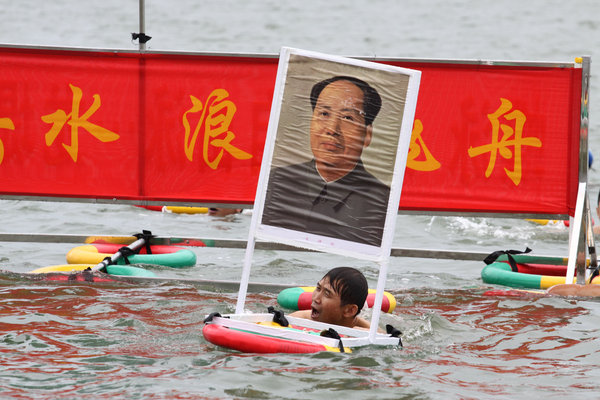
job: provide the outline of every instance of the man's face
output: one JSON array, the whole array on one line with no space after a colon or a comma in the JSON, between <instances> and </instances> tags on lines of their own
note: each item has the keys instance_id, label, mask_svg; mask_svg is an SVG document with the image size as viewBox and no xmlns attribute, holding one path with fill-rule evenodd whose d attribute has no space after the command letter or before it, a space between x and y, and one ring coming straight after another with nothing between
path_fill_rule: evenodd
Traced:
<instances>
[{"instance_id":1,"label":"man's face","mask_svg":"<svg viewBox=\"0 0 600 400\"><path fill-rule=\"evenodd\" d=\"M370 143L372 126L366 127L364 115L364 95L361 89L349 81L340 80L332 83L325 87L318 98L311 120L310 133L310 145L318 167L320 171L332 168L339 172L340 177L351 171L359 160L363 149Z\"/></svg>"},{"instance_id":2,"label":"man's face","mask_svg":"<svg viewBox=\"0 0 600 400\"><path fill-rule=\"evenodd\" d=\"M323 278L318 283L312 295L311 312L311 319L320 322L341 325L343 318L343 308L341 305L341 299L339 294L334 291L329 282L329 278Z\"/></svg>"}]
</instances>

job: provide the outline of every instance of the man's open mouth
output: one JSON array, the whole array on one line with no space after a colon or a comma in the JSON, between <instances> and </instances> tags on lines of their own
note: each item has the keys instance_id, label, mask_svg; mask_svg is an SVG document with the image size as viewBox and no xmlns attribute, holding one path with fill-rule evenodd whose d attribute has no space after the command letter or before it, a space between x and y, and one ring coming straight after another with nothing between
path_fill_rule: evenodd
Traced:
<instances>
[{"instance_id":1,"label":"man's open mouth","mask_svg":"<svg viewBox=\"0 0 600 400\"><path fill-rule=\"evenodd\" d=\"M318 310L313 307L311 309L311 318L312 320L316 320L319 317L320 313Z\"/></svg>"}]
</instances>

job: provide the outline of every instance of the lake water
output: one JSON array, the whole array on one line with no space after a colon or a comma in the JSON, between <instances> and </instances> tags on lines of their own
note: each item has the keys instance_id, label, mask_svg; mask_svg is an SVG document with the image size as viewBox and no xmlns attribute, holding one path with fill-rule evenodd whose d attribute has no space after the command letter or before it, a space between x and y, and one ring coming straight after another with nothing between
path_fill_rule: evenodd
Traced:
<instances>
[{"instance_id":1,"label":"lake water","mask_svg":"<svg viewBox=\"0 0 600 400\"><path fill-rule=\"evenodd\" d=\"M209 312L234 312L236 291L186 283L150 284L69 284L33 281L5 272L0 275L0 398L55 399L192 399L203 398L308 399L332 398L363 399L460 399L599 398L600 302L593 299L582 300L534 296L514 297L485 295L490 286L480 281L482 262L392 257L387 288L398 300L396 311L381 318L403 331L404 349L361 348L349 355L326 353L310 355L251 355L232 352L207 343L201 335L202 320ZM147 49L216 52L278 53L281 45L342 55L432 58L570 61L581 55L592 55L592 76L595 57L600 49L600 1L430 1L414 2L334 0L328 2L267 0L206 2L177 0L146 2L146 33L152 37ZM246 239L251 216L247 213L226 218L160 213L125 205L74 204L4 200L0 202L1 233L104 234L125 235L147 229L158 235ZM138 1L0 0L0 43L130 49L137 49L130 32L138 32ZM567 255L568 230L562 225L537 225L523 220L458 217L400 216L397 225L394 247L481 251L532 248L537 254ZM256 251L251 281L313 285L331 266L359 266L374 288L378 268L370 263L324 254L282 251ZM154 268L156 275L172 278L240 280L244 249L193 248L199 258L196 266L184 269ZM46 265L61 264L73 244L0 242L0 270L21 273ZM598 160L600 102L598 81L591 77L590 148ZM252 312L262 312L276 301L276 292L250 293L245 307ZM592 202L600 187L600 177L594 164L589 177Z\"/></svg>"}]
</instances>

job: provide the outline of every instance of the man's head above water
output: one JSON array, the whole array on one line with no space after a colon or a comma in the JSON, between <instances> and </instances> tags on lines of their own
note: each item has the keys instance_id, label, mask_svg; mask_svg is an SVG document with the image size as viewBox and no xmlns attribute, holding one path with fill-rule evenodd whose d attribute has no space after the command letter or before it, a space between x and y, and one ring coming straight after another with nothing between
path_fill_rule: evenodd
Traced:
<instances>
[{"instance_id":1,"label":"man's head above water","mask_svg":"<svg viewBox=\"0 0 600 400\"><path fill-rule=\"evenodd\" d=\"M368 328L368 322L358 317L366 300L368 293L368 285L366 279L362 273L356 269L349 267L339 267L331 270L318 282L312 296L311 310L304 310L293 313L292 316L310 319L315 321L332 324L350 327L359 327Z\"/></svg>"}]
</instances>

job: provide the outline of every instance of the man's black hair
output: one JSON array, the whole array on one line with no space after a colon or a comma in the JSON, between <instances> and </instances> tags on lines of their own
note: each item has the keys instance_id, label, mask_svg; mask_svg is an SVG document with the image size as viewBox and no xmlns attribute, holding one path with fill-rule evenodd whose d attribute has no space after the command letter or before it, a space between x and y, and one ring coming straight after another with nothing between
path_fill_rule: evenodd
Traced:
<instances>
[{"instance_id":1,"label":"man's black hair","mask_svg":"<svg viewBox=\"0 0 600 400\"><path fill-rule=\"evenodd\" d=\"M358 307L357 316L360 312L366 300L368 293L368 284L366 279L362 273L355 268L347 267L338 267L329 271L323 278L323 279L327 278L333 290L340 295L341 303L342 307L348 304L356 304Z\"/></svg>"},{"instance_id":2,"label":"man's black hair","mask_svg":"<svg viewBox=\"0 0 600 400\"><path fill-rule=\"evenodd\" d=\"M357 78L348 76L337 76L318 82L312 88L310 98L312 109L314 112L318 98L325 87L334 82L341 80L345 80L351 82L362 90L364 96L363 105L365 116L365 126L371 125L378 113L381 107L381 98L377 91L367 83Z\"/></svg>"}]
</instances>

